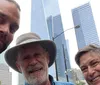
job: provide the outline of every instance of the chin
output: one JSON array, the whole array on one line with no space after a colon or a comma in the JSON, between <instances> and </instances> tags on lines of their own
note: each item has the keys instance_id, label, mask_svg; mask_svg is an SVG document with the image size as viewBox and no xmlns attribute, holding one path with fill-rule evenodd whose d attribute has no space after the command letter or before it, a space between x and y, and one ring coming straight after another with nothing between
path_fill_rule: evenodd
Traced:
<instances>
[{"instance_id":1,"label":"chin","mask_svg":"<svg viewBox=\"0 0 100 85\"><path fill-rule=\"evenodd\" d=\"M7 45L3 45L3 47L0 47L0 53L1 53L7 49Z\"/></svg>"},{"instance_id":2,"label":"chin","mask_svg":"<svg viewBox=\"0 0 100 85\"><path fill-rule=\"evenodd\" d=\"M2 48L1 50L0 48L0 53L1 53L6 50L6 48Z\"/></svg>"}]
</instances>

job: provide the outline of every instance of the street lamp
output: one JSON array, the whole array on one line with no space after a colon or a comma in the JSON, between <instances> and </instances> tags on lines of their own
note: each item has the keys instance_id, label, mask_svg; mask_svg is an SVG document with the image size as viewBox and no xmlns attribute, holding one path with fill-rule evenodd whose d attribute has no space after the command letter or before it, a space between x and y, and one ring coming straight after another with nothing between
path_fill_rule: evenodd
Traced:
<instances>
[{"instance_id":1,"label":"street lamp","mask_svg":"<svg viewBox=\"0 0 100 85\"><path fill-rule=\"evenodd\" d=\"M59 36L65 32L74 28L79 28L80 26L81 25L77 25L77 26L67 29L59 34L55 37L53 37L53 41L55 39Z\"/></svg>"},{"instance_id":2,"label":"street lamp","mask_svg":"<svg viewBox=\"0 0 100 85\"><path fill-rule=\"evenodd\" d=\"M76 25L76 26L65 30L56 36L54 38L54 34L53 33L52 39L53 41L58 37L65 32L70 30L74 28L79 28L80 26L81 25ZM55 59L55 63L56 75L56 79L58 82L58 76L57 63ZM67 69L66 61L65 57L64 46L63 48L64 59L65 65L65 69ZM68 75L66 74L67 82L68 80Z\"/></svg>"}]
</instances>

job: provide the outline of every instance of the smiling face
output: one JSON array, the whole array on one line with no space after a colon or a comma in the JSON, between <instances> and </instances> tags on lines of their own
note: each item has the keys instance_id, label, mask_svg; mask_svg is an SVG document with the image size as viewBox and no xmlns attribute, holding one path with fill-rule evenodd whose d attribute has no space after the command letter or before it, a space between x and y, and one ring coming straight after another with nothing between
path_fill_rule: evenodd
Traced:
<instances>
[{"instance_id":1,"label":"smiling face","mask_svg":"<svg viewBox=\"0 0 100 85\"><path fill-rule=\"evenodd\" d=\"M100 53L96 52L98 53L91 51L93 52L88 52L80 57L80 67L88 84L91 85L100 85Z\"/></svg>"},{"instance_id":2,"label":"smiling face","mask_svg":"<svg viewBox=\"0 0 100 85\"><path fill-rule=\"evenodd\" d=\"M19 10L14 3L10 2L6 0L0 0L0 53L4 51L6 49L13 39L13 35L16 31L17 29L18 31L19 25L20 14L18 13L20 13Z\"/></svg>"},{"instance_id":3,"label":"smiling face","mask_svg":"<svg viewBox=\"0 0 100 85\"><path fill-rule=\"evenodd\" d=\"M36 85L44 84L45 85L44 83L47 83L48 79L48 71L49 57L48 52L46 52L39 44L35 44L33 45L28 45L26 46L21 48L20 51L16 64L20 72L22 72L22 73L24 76L26 80L29 84Z\"/></svg>"}]
</instances>

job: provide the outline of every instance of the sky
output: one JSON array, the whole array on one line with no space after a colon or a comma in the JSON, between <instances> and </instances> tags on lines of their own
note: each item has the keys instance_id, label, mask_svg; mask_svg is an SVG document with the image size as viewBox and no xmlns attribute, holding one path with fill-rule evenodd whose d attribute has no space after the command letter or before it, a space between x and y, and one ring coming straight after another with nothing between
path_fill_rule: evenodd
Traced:
<instances>
[{"instance_id":1,"label":"sky","mask_svg":"<svg viewBox=\"0 0 100 85\"><path fill-rule=\"evenodd\" d=\"M21 34L28 32L30 32L30 19L31 5L31 0L16 0L16 3L17 1L21 8L21 15L20 26L18 30L15 34L14 39L10 46L12 47L13 46L17 43L14 42L16 42L16 38ZM18 73L12 69L10 68L11 73L12 71L12 85L18 85L18 81L17 83L18 80L17 79Z\"/></svg>"},{"instance_id":2,"label":"sky","mask_svg":"<svg viewBox=\"0 0 100 85\"><path fill-rule=\"evenodd\" d=\"M71 1L67 0L59 0L59 4L62 20L64 30L72 28L74 28L72 16L71 10L84 4L90 1L91 0L69 0ZM65 34L65 38L69 40L69 49L70 47L69 51L71 67L74 68L79 68L76 64L74 58L75 55L78 50L76 40L74 29L72 29L67 31L63 34Z\"/></svg>"},{"instance_id":3,"label":"sky","mask_svg":"<svg viewBox=\"0 0 100 85\"><path fill-rule=\"evenodd\" d=\"M91 3L92 8L93 6L93 11L94 11L93 13L94 19L96 23L97 30L99 34L100 37L99 29L100 27L100 21L97 19L100 19L100 14L98 10L96 9L100 8L99 6L100 2L99 0L58 0L59 4L60 11L61 13L62 21L64 29L65 30L71 28L73 28L74 27L71 14L71 9L75 8L84 4L90 1ZM13 42L12 41L11 46L15 45L16 37L20 36L19 35L30 31L30 14L31 8L30 10L31 4L31 0L16 0L19 4L21 8L21 17L20 26L19 30L15 33L15 36ZM74 59L74 57L78 49L77 50L77 46L75 34L73 29L68 31L67 31L63 34L65 34L65 38L68 39L69 39L70 55L71 56L70 60L72 68L78 68L78 67L75 62ZM12 85L17 85L17 78L15 78L15 76L17 77L17 72L16 72L11 69L12 73L13 71L12 76Z\"/></svg>"},{"instance_id":4,"label":"sky","mask_svg":"<svg viewBox=\"0 0 100 85\"><path fill-rule=\"evenodd\" d=\"M69 0L71 1L67 0L59 0L59 3L61 15L63 24L64 30L72 28L74 28L73 22L71 10L74 8L76 8L80 6L85 4L86 3L90 2L90 3L92 10L95 23L97 30L97 31L99 38L100 41L100 11L98 10L100 7L100 1L98 0ZM63 34L65 34L65 38L69 40L70 55L69 53L70 57L71 67L74 68L79 68L76 64L74 58L75 58L75 54L76 54L78 50L76 40L74 29L67 31Z\"/></svg>"}]
</instances>

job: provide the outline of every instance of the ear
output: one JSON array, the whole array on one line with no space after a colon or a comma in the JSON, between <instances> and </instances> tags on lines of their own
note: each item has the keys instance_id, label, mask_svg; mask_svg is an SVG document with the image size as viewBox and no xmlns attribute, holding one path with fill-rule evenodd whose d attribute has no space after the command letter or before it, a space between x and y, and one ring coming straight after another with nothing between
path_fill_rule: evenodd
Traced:
<instances>
[{"instance_id":1,"label":"ear","mask_svg":"<svg viewBox=\"0 0 100 85\"><path fill-rule=\"evenodd\" d=\"M22 72L20 66L19 62L17 60L16 62L16 66L20 72Z\"/></svg>"},{"instance_id":2,"label":"ear","mask_svg":"<svg viewBox=\"0 0 100 85\"><path fill-rule=\"evenodd\" d=\"M48 65L50 61L50 57L48 52L46 53L47 59L47 60Z\"/></svg>"}]
</instances>

